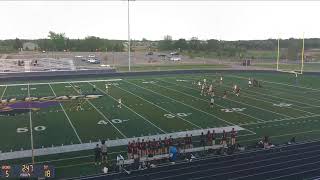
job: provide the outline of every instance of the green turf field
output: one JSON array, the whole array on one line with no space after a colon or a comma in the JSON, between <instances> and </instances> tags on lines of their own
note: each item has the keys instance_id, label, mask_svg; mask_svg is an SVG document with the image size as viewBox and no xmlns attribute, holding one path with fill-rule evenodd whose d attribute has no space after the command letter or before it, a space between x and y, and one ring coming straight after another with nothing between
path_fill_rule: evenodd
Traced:
<instances>
[{"instance_id":1,"label":"green turf field","mask_svg":"<svg viewBox=\"0 0 320 180\"><path fill-rule=\"evenodd\" d=\"M0 111L0 136L1 152L15 152L25 150L58 147L94 142L104 139L113 140L194 130L199 129L238 126L244 129L239 132L239 141L243 144L253 142L265 135L271 136L271 140L275 142L284 142L295 136L299 139L312 139L320 137L320 99L317 95L320 91L320 80L318 76L310 75L299 75L297 85L293 74L248 73L223 72L224 83L214 83L216 91L214 108L209 107L209 96L201 96L199 88L191 82L206 78L209 83L219 79L220 74L195 74L152 76L102 78L90 79L63 79L52 81L17 82L0 85L0 95L2 100L16 98L16 102L27 97L53 97L88 95L101 95L101 97L94 99L79 98L72 100L53 101L48 107L40 108L28 108L10 111ZM89 174L96 173L97 169L92 165L92 150L84 150L79 152L71 152L58 155L49 155L36 157L36 162L48 162L54 164L57 168L57 176L61 177L82 174ZM263 88L247 88L248 77L253 77L262 81ZM230 91L234 83L241 87L241 92L239 98ZM1 161L12 163L30 162L32 158L22 158L24 159ZM123 147L112 147L114 153L125 150ZM220 98L227 89L229 98L224 99ZM122 101L122 108L117 107L119 97ZM77 110L77 104L81 104L82 110ZM105 84L109 84L109 89L106 93ZM92 90L95 85L97 90Z\"/></svg>"}]
</instances>

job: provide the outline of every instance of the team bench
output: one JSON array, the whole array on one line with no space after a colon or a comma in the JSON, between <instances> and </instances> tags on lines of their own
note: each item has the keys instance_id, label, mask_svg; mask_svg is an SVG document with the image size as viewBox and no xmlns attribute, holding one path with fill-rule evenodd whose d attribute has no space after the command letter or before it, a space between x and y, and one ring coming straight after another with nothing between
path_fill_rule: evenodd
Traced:
<instances>
[{"instance_id":1,"label":"team bench","mask_svg":"<svg viewBox=\"0 0 320 180\"><path fill-rule=\"evenodd\" d=\"M207 146L199 147L184 149L181 150L180 153L189 153L202 151L207 150L216 150L224 147L222 146L224 145L213 145L211 146ZM169 159L170 155L168 154L164 154L160 155L156 155L152 157L142 157L140 158L140 162L146 162L151 161L164 160ZM118 167L120 165L129 165L134 163L136 161L133 159L125 159L127 160L118 161L117 163Z\"/></svg>"}]
</instances>

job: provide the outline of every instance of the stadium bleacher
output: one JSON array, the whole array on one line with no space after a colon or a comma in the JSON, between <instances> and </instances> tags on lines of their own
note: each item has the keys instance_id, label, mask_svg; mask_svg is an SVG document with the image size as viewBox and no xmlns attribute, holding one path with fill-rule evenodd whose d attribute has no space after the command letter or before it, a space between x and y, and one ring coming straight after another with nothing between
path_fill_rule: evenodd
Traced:
<instances>
[{"instance_id":1,"label":"stadium bleacher","mask_svg":"<svg viewBox=\"0 0 320 180\"><path fill-rule=\"evenodd\" d=\"M288 145L280 145L270 149L258 149L244 151L229 155L211 155L204 157L195 159L191 162L184 160L178 161L174 164L166 163L160 164L156 167L143 170L128 170L120 173L100 174L93 176L79 177L79 179L140 179L150 179L154 180L163 179L233 179L291 179L303 179L316 177L320 176L320 141L310 141Z\"/></svg>"}]
</instances>

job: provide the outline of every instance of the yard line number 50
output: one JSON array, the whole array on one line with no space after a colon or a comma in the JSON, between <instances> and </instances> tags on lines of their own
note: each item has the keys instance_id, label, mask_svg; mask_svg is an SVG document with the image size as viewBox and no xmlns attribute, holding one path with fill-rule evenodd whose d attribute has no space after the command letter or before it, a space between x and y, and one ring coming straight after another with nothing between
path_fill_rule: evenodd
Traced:
<instances>
[{"instance_id":1,"label":"yard line number 50","mask_svg":"<svg viewBox=\"0 0 320 180\"><path fill-rule=\"evenodd\" d=\"M17 128L16 132L19 133L25 133L29 131L29 128L27 127L23 127L21 128ZM44 126L37 126L33 128L35 131L42 131L46 130L46 127Z\"/></svg>"}]
</instances>

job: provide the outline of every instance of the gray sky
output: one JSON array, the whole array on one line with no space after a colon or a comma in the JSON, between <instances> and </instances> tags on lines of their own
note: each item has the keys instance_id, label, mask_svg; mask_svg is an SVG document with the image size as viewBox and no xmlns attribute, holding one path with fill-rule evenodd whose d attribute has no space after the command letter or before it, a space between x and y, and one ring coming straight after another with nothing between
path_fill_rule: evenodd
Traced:
<instances>
[{"instance_id":1,"label":"gray sky","mask_svg":"<svg viewBox=\"0 0 320 180\"><path fill-rule=\"evenodd\" d=\"M246 40L251 39L286 38L292 37L300 38L304 35L307 39L313 37L320 38L320 27L319 23L320 13L320 1L281 1L283 2L271 1L266 2L258 1L229 1L225 2L219 1L141 1L137 0L130 3L131 31L131 35L132 39L141 39L144 37L148 39L155 40L163 39L164 35L169 34L175 39L184 38L189 39L194 36L200 39ZM123 0L117 1L48 1L50 2L40 1L14 1L12 2L0 1L0 39L19 38L26 38L33 39L46 37L50 30L57 32L65 32L68 37L73 38L83 38L90 35L111 39L127 39L127 2Z\"/></svg>"}]
</instances>

